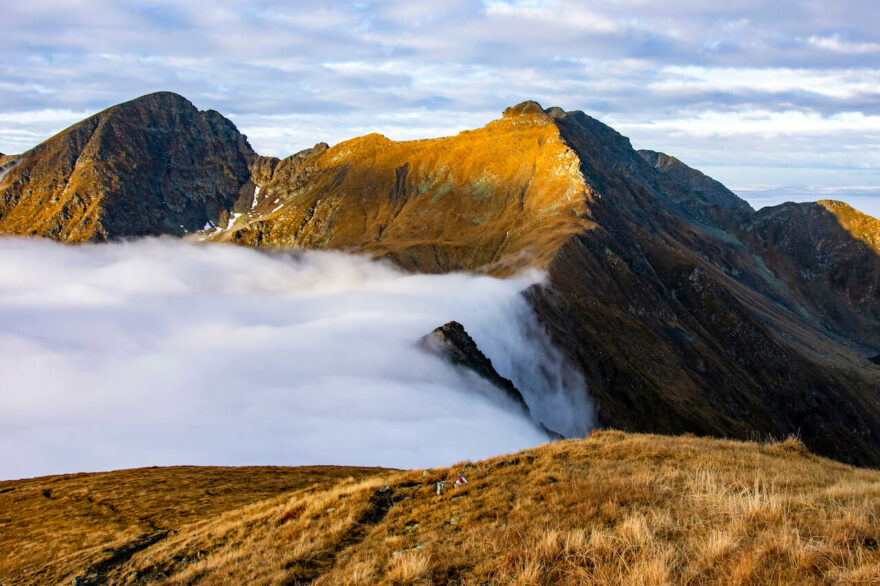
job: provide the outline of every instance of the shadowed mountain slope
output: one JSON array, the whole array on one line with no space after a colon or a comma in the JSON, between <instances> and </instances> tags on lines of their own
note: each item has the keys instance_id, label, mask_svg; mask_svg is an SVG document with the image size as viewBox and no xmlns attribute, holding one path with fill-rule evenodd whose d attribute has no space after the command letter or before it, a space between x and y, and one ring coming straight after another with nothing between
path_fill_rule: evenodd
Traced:
<instances>
[{"instance_id":1,"label":"shadowed mountain slope","mask_svg":"<svg viewBox=\"0 0 880 586\"><path fill-rule=\"evenodd\" d=\"M823 200L815 203L786 204L760 210L750 221L751 247L787 286L788 302L796 308L807 308L822 326L848 332L857 341L880 349L880 251L880 221L861 213L843 202Z\"/></svg>"},{"instance_id":2,"label":"shadowed mountain slope","mask_svg":"<svg viewBox=\"0 0 880 586\"><path fill-rule=\"evenodd\" d=\"M793 204L757 212L719 183L663 153L633 150L627 138L587 115L524 102L482 128L441 139L395 142L374 134L330 146L322 144L287 158L250 157L250 178L234 175L239 189L219 204L203 239L259 247L335 248L390 258L407 269L426 272L477 270L504 277L529 266L547 271L547 284L527 291L530 302L556 344L577 364L595 401L599 425L660 433L688 432L743 438L799 434L809 448L844 461L880 465L880 369L867 359L880 353L878 310L880 262L876 221L836 202ZM34 156L26 153L0 185L6 199L11 177ZM73 219L54 237L71 240ZM154 164L174 172L174 160L156 160Z\"/></svg>"},{"instance_id":3,"label":"shadowed mountain slope","mask_svg":"<svg viewBox=\"0 0 880 586\"><path fill-rule=\"evenodd\" d=\"M877 463L880 416L878 372L863 359L869 351L852 342L858 339L843 321L835 323L833 333L819 326L812 315L800 315L778 299L777 288L788 288L749 246L745 223L753 214L730 191L713 189L711 212L705 212L705 180L688 171L672 177L630 149L628 140L580 112L556 113L556 120L566 143L578 154L584 179L599 196L589 210L598 227L571 238L549 266L552 287L534 293L533 302L559 345L573 353L597 402L600 425L675 434L682 431L741 437L756 433L777 436L800 432L809 447L848 461Z\"/></svg>"}]
</instances>

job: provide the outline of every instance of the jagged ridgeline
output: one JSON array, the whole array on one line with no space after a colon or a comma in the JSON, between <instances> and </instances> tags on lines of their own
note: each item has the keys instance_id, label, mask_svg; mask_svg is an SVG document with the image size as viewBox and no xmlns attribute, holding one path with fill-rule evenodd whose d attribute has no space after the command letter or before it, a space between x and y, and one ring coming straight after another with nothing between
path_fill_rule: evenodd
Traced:
<instances>
[{"instance_id":1,"label":"jagged ridgeline","mask_svg":"<svg viewBox=\"0 0 880 586\"><path fill-rule=\"evenodd\" d=\"M161 92L113 107L66 130L24 154L0 158L0 231L80 242L156 234L193 234L202 239L258 247L345 249L391 259L408 270L427 272L474 270L505 277L529 266L547 271L547 284L527 291L529 301L551 338L579 368L596 405L598 425L636 431L703 434L742 438L798 434L810 449L851 463L880 465L880 369L871 359L880 353L880 223L839 202L787 204L757 212L719 183L663 153L633 150L628 139L587 115L526 102L506 110L501 119L449 138L395 142L375 133L330 147L324 143L284 159L257 156L231 123L216 112L201 112L180 96Z\"/></svg>"}]
</instances>

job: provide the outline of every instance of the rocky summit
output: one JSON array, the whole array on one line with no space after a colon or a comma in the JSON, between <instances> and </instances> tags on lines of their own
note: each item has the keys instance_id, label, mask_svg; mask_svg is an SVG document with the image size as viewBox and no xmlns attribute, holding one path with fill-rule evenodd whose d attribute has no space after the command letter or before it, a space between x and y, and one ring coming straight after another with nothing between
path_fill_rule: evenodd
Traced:
<instances>
[{"instance_id":1,"label":"rocky summit","mask_svg":"<svg viewBox=\"0 0 880 586\"><path fill-rule=\"evenodd\" d=\"M135 236L183 233L199 229L228 211L243 194L251 194L250 167L255 155L245 139L228 119L213 111L199 112L189 101L173 93L160 92L112 107L75 125L20 156L0 159L0 230L10 233L45 236L69 242L94 241Z\"/></svg>"},{"instance_id":2,"label":"rocky summit","mask_svg":"<svg viewBox=\"0 0 880 586\"><path fill-rule=\"evenodd\" d=\"M596 406L599 426L654 433L691 433L746 439L797 434L810 450L848 462L880 466L880 368L871 359L880 354L880 223L840 202L789 204L756 211L719 183L666 154L634 150L627 138L587 115L524 101L482 128L439 139L395 142L375 133L331 146L323 143L284 159L257 156L230 122L215 112L200 112L182 97L160 92L98 113L23 154L0 159L0 231L80 242L154 234L198 233L202 239L258 247L342 249L391 259L406 270L428 272L471 270L506 277L528 267L545 270L548 282L525 293L553 340L580 369Z\"/></svg>"}]
</instances>

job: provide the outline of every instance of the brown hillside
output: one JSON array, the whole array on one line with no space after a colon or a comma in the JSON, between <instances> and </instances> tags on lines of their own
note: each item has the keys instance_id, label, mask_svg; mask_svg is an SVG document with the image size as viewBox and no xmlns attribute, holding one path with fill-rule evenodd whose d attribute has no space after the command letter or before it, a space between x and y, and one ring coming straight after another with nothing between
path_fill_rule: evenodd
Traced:
<instances>
[{"instance_id":1,"label":"brown hillside","mask_svg":"<svg viewBox=\"0 0 880 586\"><path fill-rule=\"evenodd\" d=\"M45 584L46 568L68 568L64 583L147 584L560 584L876 584L880 569L880 474L812 456L795 440L766 444L600 432L587 439L558 442L512 455L437 470L381 473L292 492L225 512L205 510L166 526L175 529L149 543L121 536L110 549L75 550L59 560L46 553L39 561L7 562L7 578L21 584ZM180 478L169 477L146 495L173 494L172 510L194 489L180 486ZM44 546L17 534L4 534L20 549ZM42 519L44 531L53 532L66 521L61 516ZM140 495L123 501L134 511L150 508ZM68 515L91 508L87 500L71 502ZM42 479L53 492L64 493L64 481ZM254 483L277 474L266 470L253 470ZM102 519L93 518L95 532L105 532ZM41 479L34 479L29 490L42 490ZM2 485L20 491L21 481ZM152 478L159 479L166 470L158 468ZM468 484L453 484L460 474ZM445 482L438 496L436 482Z\"/></svg>"},{"instance_id":2,"label":"brown hillside","mask_svg":"<svg viewBox=\"0 0 880 586\"><path fill-rule=\"evenodd\" d=\"M117 558L135 552L136 548L166 538L180 527L294 490L330 484L349 478L361 478L388 472L381 469L327 466L287 468L279 467L246 467L236 468L179 466L170 468L133 469L95 474L76 474L0 482L0 584L39 584L60 583L69 574L113 557L110 552L116 551Z\"/></svg>"}]
</instances>

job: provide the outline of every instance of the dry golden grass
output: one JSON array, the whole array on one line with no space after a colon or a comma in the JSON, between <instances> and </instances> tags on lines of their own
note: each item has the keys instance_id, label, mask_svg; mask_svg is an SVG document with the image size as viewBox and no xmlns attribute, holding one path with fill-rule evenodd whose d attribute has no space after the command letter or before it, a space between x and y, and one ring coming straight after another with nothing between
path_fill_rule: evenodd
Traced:
<instances>
[{"instance_id":1,"label":"dry golden grass","mask_svg":"<svg viewBox=\"0 0 880 586\"><path fill-rule=\"evenodd\" d=\"M166 531L293 490L350 477L361 477L385 472L376 468L309 467L181 467L136 469L94 474L75 474L11 481L0 481L0 584L37 584L54 583L107 557L106 549L117 548L146 536L157 536Z\"/></svg>"},{"instance_id":2,"label":"dry golden grass","mask_svg":"<svg viewBox=\"0 0 880 586\"><path fill-rule=\"evenodd\" d=\"M95 576L110 583L227 584L443 584L880 584L880 472L851 467L808 454L795 439L773 445L693 438L637 435L609 431L594 433L589 439L558 442L513 455L436 470L384 473L301 490L232 510L186 526ZM436 481L452 481L461 473L470 481L464 486L445 485L442 495L436 495Z\"/></svg>"}]
</instances>

